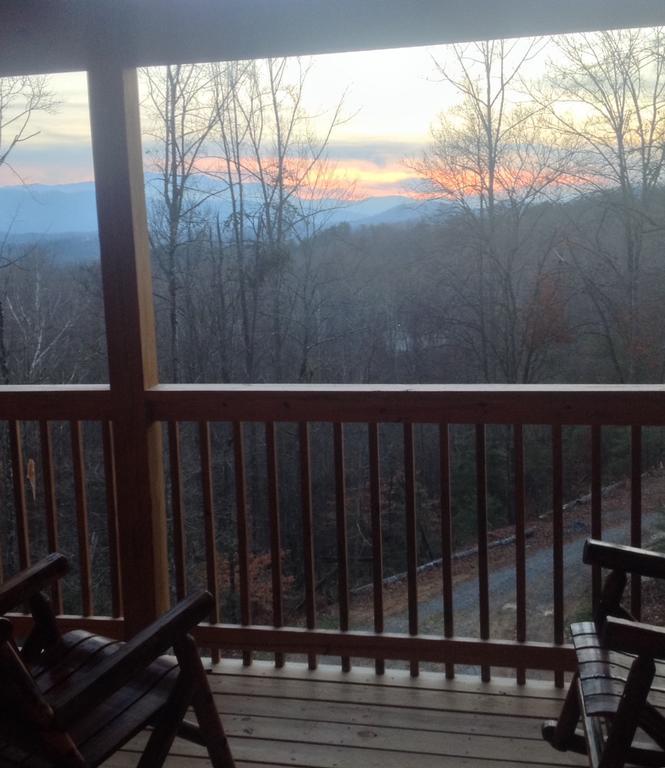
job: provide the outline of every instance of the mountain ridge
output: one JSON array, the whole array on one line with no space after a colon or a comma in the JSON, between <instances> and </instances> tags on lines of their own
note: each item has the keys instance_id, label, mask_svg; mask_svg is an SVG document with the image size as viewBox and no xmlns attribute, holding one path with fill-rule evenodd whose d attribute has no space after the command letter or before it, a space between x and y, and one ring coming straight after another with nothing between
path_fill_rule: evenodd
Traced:
<instances>
[{"instance_id":1,"label":"mountain ridge","mask_svg":"<svg viewBox=\"0 0 665 768\"><path fill-rule=\"evenodd\" d=\"M94 233L98 230L94 181L66 184L45 184L0 186L0 234L7 233L12 241L29 235L42 238L66 235L73 236ZM346 223L353 227L387 224L402 224L436 214L448 206L438 201L418 200L406 195L388 195L384 196L369 196L359 200L321 199L312 204L313 215L321 218L317 226L327 227ZM231 211L230 200L225 197L223 188L216 189L207 179L205 185L193 190L191 194L214 195L202 204L212 213L227 218ZM146 176L146 196L149 207L159 199L154 176ZM258 207L259 203L258 185L249 185L247 199Z\"/></svg>"}]
</instances>

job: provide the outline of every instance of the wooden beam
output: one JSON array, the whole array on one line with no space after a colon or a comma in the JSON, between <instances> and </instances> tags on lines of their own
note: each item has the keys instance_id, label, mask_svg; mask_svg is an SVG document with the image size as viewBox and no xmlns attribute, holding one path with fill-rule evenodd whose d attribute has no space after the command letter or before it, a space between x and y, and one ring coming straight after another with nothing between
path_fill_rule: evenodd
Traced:
<instances>
[{"instance_id":1,"label":"wooden beam","mask_svg":"<svg viewBox=\"0 0 665 768\"><path fill-rule=\"evenodd\" d=\"M322 53L437 44L450 42L665 24L665 4L660 0L559 0L552 2L528 0L409 0L278 0L88 0L3 0L0 16L0 74L88 70L98 58L100 45L111 35L114 39L115 62L128 66Z\"/></svg>"},{"instance_id":2,"label":"wooden beam","mask_svg":"<svg viewBox=\"0 0 665 768\"><path fill-rule=\"evenodd\" d=\"M144 390L158 382L150 258L142 168L137 75L136 70L122 70L107 50L97 66L89 72L90 109L100 242L115 449L120 557L122 565L122 584L127 631L130 636L168 607L168 579L161 428L146 418Z\"/></svg>"},{"instance_id":3,"label":"wooden beam","mask_svg":"<svg viewBox=\"0 0 665 768\"><path fill-rule=\"evenodd\" d=\"M621 386L616 385L300 385L158 385L146 394L150 415L160 421L297 421L394 422L485 424L640 425L656 426L665 424L665 387L658 385Z\"/></svg>"},{"instance_id":4,"label":"wooden beam","mask_svg":"<svg viewBox=\"0 0 665 768\"><path fill-rule=\"evenodd\" d=\"M474 638L445 638L429 635L378 634L357 631L343 632L332 630L253 626L245 627L227 624L211 625L202 624L195 629L194 634L200 645L235 650L250 647L258 651L278 651L282 653L298 653L313 652L319 655L337 655L367 658L376 658L471 665L490 664L502 667L526 666L530 669L572 671L576 670L576 657L572 646L559 646L535 642L522 643L506 640L482 640Z\"/></svg>"},{"instance_id":5,"label":"wooden beam","mask_svg":"<svg viewBox=\"0 0 665 768\"><path fill-rule=\"evenodd\" d=\"M95 420L108 418L110 414L110 391L107 385L27 385L23 386L0 386L0 420Z\"/></svg>"},{"instance_id":6,"label":"wooden beam","mask_svg":"<svg viewBox=\"0 0 665 768\"><path fill-rule=\"evenodd\" d=\"M122 619L105 616L84 617L79 615L57 615L58 626L63 633L72 630L83 630L94 634L98 634L115 639L124 639L124 624ZM21 638L27 636L33 626L32 616L24 614L11 613L6 615L11 619L15 636Z\"/></svg>"}]
</instances>

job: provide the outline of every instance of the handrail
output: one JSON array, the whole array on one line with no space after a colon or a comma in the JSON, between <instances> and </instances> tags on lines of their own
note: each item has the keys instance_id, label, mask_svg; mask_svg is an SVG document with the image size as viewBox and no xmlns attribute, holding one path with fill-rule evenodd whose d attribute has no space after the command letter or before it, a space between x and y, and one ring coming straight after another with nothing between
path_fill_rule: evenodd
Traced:
<instances>
[{"instance_id":1,"label":"handrail","mask_svg":"<svg viewBox=\"0 0 665 768\"><path fill-rule=\"evenodd\" d=\"M665 425L665 386L661 385L313 385L162 385L147 389L145 396L149 417L154 420L207 421L296 421L393 422L479 424L642 425L654 426Z\"/></svg>"},{"instance_id":2,"label":"handrail","mask_svg":"<svg viewBox=\"0 0 665 768\"><path fill-rule=\"evenodd\" d=\"M111 392L108 385L22 385L0 386L0 420L11 420L32 421L45 419L66 421L73 420L98 420L111 418L112 408Z\"/></svg>"}]
</instances>

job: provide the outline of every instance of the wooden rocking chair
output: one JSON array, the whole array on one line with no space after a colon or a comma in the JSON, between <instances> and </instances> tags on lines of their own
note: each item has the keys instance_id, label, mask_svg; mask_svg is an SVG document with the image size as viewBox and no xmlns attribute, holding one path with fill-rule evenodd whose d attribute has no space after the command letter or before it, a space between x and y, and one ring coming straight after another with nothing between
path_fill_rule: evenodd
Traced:
<instances>
[{"instance_id":1,"label":"wooden rocking chair","mask_svg":"<svg viewBox=\"0 0 665 768\"><path fill-rule=\"evenodd\" d=\"M665 665L656 660L665 660L665 628L637 622L620 604L628 573L665 579L665 555L635 548L588 540L584 549L584 563L598 565L612 570L604 583L599 605L595 607L593 621L573 624L570 629L579 664L558 720L543 723L543 737L559 750L571 750L587 754L592 768L621 768L625 765L665 766ZM575 730L581 720L584 732Z\"/></svg>"},{"instance_id":2,"label":"wooden rocking chair","mask_svg":"<svg viewBox=\"0 0 665 768\"><path fill-rule=\"evenodd\" d=\"M81 768L99 765L148 725L153 727L138 765L142 768L162 766L176 734L207 747L213 768L233 768L234 764L195 643L188 632L210 612L213 598L206 591L190 596L125 644L78 630L61 635L43 589L67 571L67 560L60 554L51 555L0 586L0 613L5 613L27 602L34 616L34 627L19 651L14 641L12 623L7 617L0 618L0 767L20 765L24 768ZM198 726L183 720L189 705L195 710ZM159 655L173 647L176 657Z\"/></svg>"}]
</instances>

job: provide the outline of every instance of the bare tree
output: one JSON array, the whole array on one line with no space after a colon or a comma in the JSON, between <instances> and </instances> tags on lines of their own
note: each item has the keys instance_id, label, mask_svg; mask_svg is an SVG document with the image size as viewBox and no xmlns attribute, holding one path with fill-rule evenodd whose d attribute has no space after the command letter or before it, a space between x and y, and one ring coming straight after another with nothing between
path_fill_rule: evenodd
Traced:
<instances>
[{"instance_id":1,"label":"bare tree","mask_svg":"<svg viewBox=\"0 0 665 768\"><path fill-rule=\"evenodd\" d=\"M39 132L34 126L34 117L39 112L51 112L56 108L57 103L46 76L18 76L0 78L0 167L8 167L20 179L20 174L10 163L10 156L19 145L35 137Z\"/></svg>"},{"instance_id":2,"label":"bare tree","mask_svg":"<svg viewBox=\"0 0 665 768\"><path fill-rule=\"evenodd\" d=\"M617 380L624 382L644 380L655 361L662 368L662 353L654 360L654 344L644 343L648 335L647 302L650 290L646 261L655 234L663 231L661 190L665 157L665 37L662 29L648 30L625 30L563 37L556 40L557 53L548 66L549 104L554 128L577 145L575 172L568 182L584 196L593 195L597 205L592 211L594 218L579 222L567 252L581 277L596 314L598 327L606 345Z\"/></svg>"},{"instance_id":3,"label":"bare tree","mask_svg":"<svg viewBox=\"0 0 665 768\"><path fill-rule=\"evenodd\" d=\"M326 152L330 137L342 119L342 101L338 102L329 115L321 136L314 136L312 116L302 106L310 67L303 62L284 59L268 59L264 61L219 64L214 68L217 120L214 134L218 157L216 176L222 181L229 199L230 211L223 224L224 246L235 269L229 272L237 286L239 320L245 380L254 381L269 360L271 378L282 381L286 375L285 349L293 334L295 313L298 309L298 295L302 300L300 310L309 311L311 292L301 282L314 276L312 269L292 271L294 245L310 239L325 223L331 195L342 200L350 191L333 188ZM260 336L269 338L269 344L262 349L259 343ZM308 252L301 248L300 253L306 260Z\"/></svg>"},{"instance_id":4,"label":"bare tree","mask_svg":"<svg viewBox=\"0 0 665 768\"><path fill-rule=\"evenodd\" d=\"M442 115L432 132L433 143L421 159L410 164L423 177L425 191L431 196L452 202L464 221L465 233L460 232L457 248L462 248L445 280L454 294L443 322L456 330L458 339L477 359L483 380L529 382L540 376L551 348L564 339L563 327L549 335L533 330L537 315L530 311L547 282L549 294L560 283L552 256L553 239L538 242L538 252L533 254L538 218L530 212L557 191L561 179L566 173L569 154L547 140L543 106L525 97L521 74L542 48L541 40L508 42L500 40L452 46L454 66L435 63L442 80L453 87L460 98L459 105ZM528 249L528 265L523 261Z\"/></svg>"},{"instance_id":5,"label":"bare tree","mask_svg":"<svg viewBox=\"0 0 665 768\"><path fill-rule=\"evenodd\" d=\"M57 102L51 89L48 78L44 76L17 76L0 78L0 169L4 168L9 169L18 180L22 181L21 175L11 163L12 156L18 146L35 137L40 131L34 127L34 118L39 113L55 111ZM6 296L1 296L0 301L0 383L9 384L11 377L5 339L5 304ZM9 256L7 246L9 233L5 233L0 243L0 267L13 263L13 257Z\"/></svg>"},{"instance_id":6,"label":"bare tree","mask_svg":"<svg viewBox=\"0 0 665 768\"><path fill-rule=\"evenodd\" d=\"M179 257L200 231L202 224L201 211L213 192L202 186L201 182L204 178L198 165L203 156L206 142L214 124L215 110L211 97L211 81L208 67L194 65L176 65L163 68L143 70L143 75L146 87L145 114L147 118L151 169L155 176L149 179L148 187L151 194L150 219L150 233L152 249L158 268L158 276L164 281L165 295L160 295L167 306L170 377L175 383L181 379L181 368L179 336L181 283L186 272Z\"/></svg>"}]
</instances>

